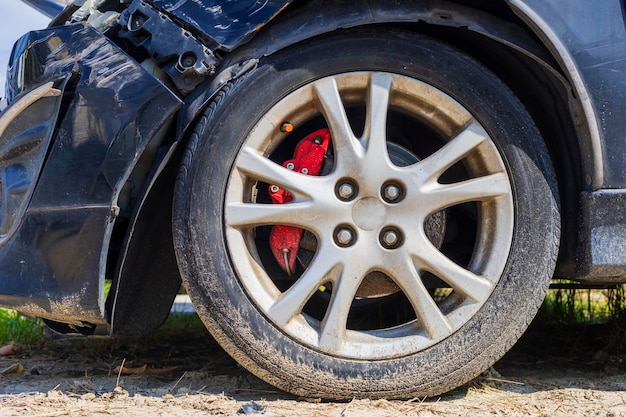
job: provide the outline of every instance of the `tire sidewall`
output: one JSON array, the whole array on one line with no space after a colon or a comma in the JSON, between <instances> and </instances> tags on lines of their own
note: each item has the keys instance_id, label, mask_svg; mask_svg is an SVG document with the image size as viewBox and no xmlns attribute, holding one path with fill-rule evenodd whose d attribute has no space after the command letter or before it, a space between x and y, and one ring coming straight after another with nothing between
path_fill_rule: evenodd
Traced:
<instances>
[{"instance_id":1,"label":"tire sidewall","mask_svg":"<svg viewBox=\"0 0 626 417\"><path fill-rule=\"evenodd\" d=\"M558 231L556 187L547 151L537 129L521 104L504 84L477 62L440 42L425 37L398 33L357 33L313 41L282 52L265 60L253 71L233 84L207 111L191 139L179 174L174 205L174 229L176 250L182 275L197 310L218 342L246 368L268 382L299 395L331 397L352 397L355 391L370 397L396 397L439 394L473 378L503 355L527 327L543 299L555 262ZM489 299L469 321L446 339L417 353L395 359L372 361L339 359L303 346L276 327L258 309L243 288L235 272L225 239L223 209L225 191L234 161L250 130L267 111L282 98L311 81L338 73L364 70L387 71L415 78L434 86L451 96L471 112L491 136L508 170L513 192L515 225L510 254L504 272Z\"/></svg>"}]
</instances>

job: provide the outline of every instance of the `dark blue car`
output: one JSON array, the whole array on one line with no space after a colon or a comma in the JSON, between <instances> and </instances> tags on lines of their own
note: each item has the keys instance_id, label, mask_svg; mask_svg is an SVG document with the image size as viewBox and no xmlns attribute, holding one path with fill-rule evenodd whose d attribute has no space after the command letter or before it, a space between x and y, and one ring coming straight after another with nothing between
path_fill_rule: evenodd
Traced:
<instances>
[{"instance_id":1,"label":"dark blue car","mask_svg":"<svg viewBox=\"0 0 626 417\"><path fill-rule=\"evenodd\" d=\"M58 12L48 28L26 34L14 46L7 76L7 106L0 116L0 305L44 319L53 329L64 333L135 335L149 332L164 321L182 281L201 319L223 348L252 373L284 390L309 397L346 398L397 398L436 395L465 383L489 367L515 343L535 315L553 276L596 286L626 282L626 24L624 0L292 0L78 0Z\"/></svg>"}]
</instances>

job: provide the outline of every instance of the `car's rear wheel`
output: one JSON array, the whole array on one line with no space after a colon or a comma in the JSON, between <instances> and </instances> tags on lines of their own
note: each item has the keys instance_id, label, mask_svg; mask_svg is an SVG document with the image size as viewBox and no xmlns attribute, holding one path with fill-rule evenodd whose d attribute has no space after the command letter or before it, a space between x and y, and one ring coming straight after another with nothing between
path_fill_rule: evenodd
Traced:
<instances>
[{"instance_id":1,"label":"car's rear wheel","mask_svg":"<svg viewBox=\"0 0 626 417\"><path fill-rule=\"evenodd\" d=\"M189 143L177 184L174 219L176 250L183 278L198 312L218 342L246 368L268 382L299 395L342 398L435 395L467 382L496 361L519 337L539 308L553 270L558 246L559 219L553 173L546 148L534 124L519 101L492 73L464 54L433 39L397 32L354 33L307 42L263 61L256 69L225 89L205 113Z\"/></svg>"}]
</instances>

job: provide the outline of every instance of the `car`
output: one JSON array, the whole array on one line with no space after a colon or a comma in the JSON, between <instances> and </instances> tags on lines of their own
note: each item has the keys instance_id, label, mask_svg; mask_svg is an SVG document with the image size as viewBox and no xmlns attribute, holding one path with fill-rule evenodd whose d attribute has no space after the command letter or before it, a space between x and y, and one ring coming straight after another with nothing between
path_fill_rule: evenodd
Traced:
<instances>
[{"instance_id":1,"label":"car","mask_svg":"<svg viewBox=\"0 0 626 417\"><path fill-rule=\"evenodd\" d=\"M77 0L61 10L47 28L27 33L14 45L7 74L7 104L0 117L0 305L43 320L56 331L89 335L139 335L153 330L165 320L182 282L203 322L221 346L247 370L281 389L300 396L328 398L410 398L437 395L464 384L491 366L519 339L535 315L554 276L593 286L626 283L626 148L623 137L626 109L626 32L623 1L543 0L283 0L265 1Z\"/></svg>"}]
</instances>

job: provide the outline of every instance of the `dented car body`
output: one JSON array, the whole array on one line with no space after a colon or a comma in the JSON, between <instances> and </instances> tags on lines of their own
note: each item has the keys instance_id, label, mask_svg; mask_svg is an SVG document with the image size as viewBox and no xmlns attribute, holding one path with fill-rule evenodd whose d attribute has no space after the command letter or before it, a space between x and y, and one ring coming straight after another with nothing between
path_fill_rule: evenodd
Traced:
<instances>
[{"instance_id":1,"label":"dented car body","mask_svg":"<svg viewBox=\"0 0 626 417\"><path fill-rule=\"evenodd\" d=\"M7 73L7 106L0 116L0 305L42 318L57 331L130 336L147 332L164 322L182 279L201 317L224 348L255 374L287 391L327 397L402 397L439 394L469 380L496 361L528 325L553 276L598 285L626 283L626 148L623 143L626 81L625 16L622 0L601 2L528 0L262 1L77 0L59 12L48 28L28 33L16 42Z\"/></svg>"}]
</instances>

